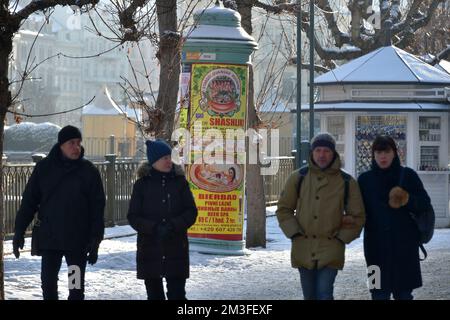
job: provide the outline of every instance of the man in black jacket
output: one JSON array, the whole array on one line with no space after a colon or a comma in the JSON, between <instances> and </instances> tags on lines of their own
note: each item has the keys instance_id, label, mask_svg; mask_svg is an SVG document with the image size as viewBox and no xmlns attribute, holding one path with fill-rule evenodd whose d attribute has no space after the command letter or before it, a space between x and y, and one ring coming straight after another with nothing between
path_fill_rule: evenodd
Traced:
<instances>
[{"instance_id":1,"label":"man in black jacket","mask_svg":"<svg viewBox=\"0 0 450 320\"><path fill-rule=\"evenodd\" d=\"M97 261L99 245L103 238L104 232L104 218L105 196L101 178L99 172L92 163L84 158L84 150L81 144L82 136L78 128L71 126L66 126L59 131L57 142L46 158L37 163L24 191L21 205L17 213L15 224L15 232L13 240L13 250L17 259L20 255L19 248L23 249L25 231L37 213L36 222L39 226L33 233L33 239L38 245L38 255L42 255L41 276L43 295L44 300L58 300L58 275L61 265L63 255L69 268L69 300L84 300L84 276L87 262L93 265Z\"/></svg>"}]
</instances>

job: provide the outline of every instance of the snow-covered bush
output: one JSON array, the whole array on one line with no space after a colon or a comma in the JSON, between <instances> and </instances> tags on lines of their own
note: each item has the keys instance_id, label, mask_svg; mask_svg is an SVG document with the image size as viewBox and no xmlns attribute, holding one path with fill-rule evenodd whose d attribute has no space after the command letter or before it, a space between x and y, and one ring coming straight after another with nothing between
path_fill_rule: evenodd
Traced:
<instances>
[{"instance_id":1,"label":"snow-covered bush","mask_svg":"<svg viewBox=\"0 0 450 320\"><path fill-rule=\"evenodd\" d=\"M36 124L29 122L24 122L19 124L13 125L5 129L4 136L4 151L18 151L41 152L49 152L52 147L57 141L57 137L60 127L54 124L48 122Z\"/></svg>"}]
</instances>

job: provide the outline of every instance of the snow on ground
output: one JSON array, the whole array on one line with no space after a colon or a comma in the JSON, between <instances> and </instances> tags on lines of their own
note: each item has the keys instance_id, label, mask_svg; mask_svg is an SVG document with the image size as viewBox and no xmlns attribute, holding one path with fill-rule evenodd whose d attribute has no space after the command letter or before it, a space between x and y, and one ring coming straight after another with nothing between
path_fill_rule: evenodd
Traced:
<instances>
[{"instance_id":1,"label":"snow on ground","mask_svg":"<svg viewBox=\"0 0 450 320\"><path fill-rule=\"evenodd\" d=\"M278 226L276 219L273 215L275 208L271 206L268 210L267 229L267 248L249 249L244 256L226 256L191 252L191 275L186 286L188 300L233 300L237 299L252 300L279 300L302 299L298 270L290 267L290 241L285 238ZM143 282L136 279L135 263L136 235L129 225L106 229L106 237L116 237L102 241L97 264L87 267L86 280L86 299L109 299L136 300L147 299ZM436 229L434 239L426 246L429 255L426 261L422 262L422 269L424 286L414 291L415 299L450 299L450 229ZM6 241L5 246L5 293L7 299L41 299L40 278L40 257L31 257L29 252L23 252L18 261L11 253L11 241ZM366 283L366 271L361 238L347 246L345 268L338 273L335 285L335 299L370 299ZM67 268L64 262L60 272L59 289L60 299L67 298ZM25 246L29 249L29 238Z\"/></svg>"}]
</instances>

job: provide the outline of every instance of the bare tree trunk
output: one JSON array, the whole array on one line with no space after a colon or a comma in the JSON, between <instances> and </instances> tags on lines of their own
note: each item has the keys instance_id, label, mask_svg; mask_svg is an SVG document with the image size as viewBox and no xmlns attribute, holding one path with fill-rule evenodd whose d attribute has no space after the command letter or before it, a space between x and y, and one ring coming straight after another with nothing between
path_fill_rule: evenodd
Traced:
<instances>
[{"instance_id":1,"label":"bare tree trunk","mask_svg":"<svg viewBox=\"0 0 450 320\"><path fill-rule=\"evenodd\" d=\"M3 183L1 183L3 180L3 160L1 156L0 159L0 217L0 300L5 300L4 285L4 258L3 260L4 252L4 241L5 235L4 216L3 196L4 198L3 189ZM6 114L1 107L0 116L0 132L2 133L0 136L0 150L3 150L3 137L4 123ZM0 105L2 105L1 98L0 100Z\"/></svg>"},{"instance_id":2,"label":"bare tree trunk","mask_svg":"<svg viewBox=\"0 0 450 320\"><path fill-rule=\"evenodd\" d=\"M260 170L261 168L259 164L248 164L246 176L247 212L246 246L247 248L254 247L266 247L266 213L264 187L264 181ZM249 127L257 126L260 120L257 116L254 104L253 67L250 67L249 79L248 104L248 121Z\"/></svg>"},{"instance_id":3,"label":"bare tree trunk","mask_svg":"<svg viewBox=\"0 0 450 320\"><path fill-rule=\"evenodd\" d=\"M157 125L156 130L156 136L169 140L173 129L174 119L177 102L180 70L180 62L181 58L180 53L180 35L177 30L177 0L157 0L156 4L160 37L160 41L159 50L157 54L160 64L159 92L156 104L157 109L162 112L160 121Z\"/></svg>"},{"instance_id":4,"label":"bare tree trunk","mask_svg":"<svg viewBox=\"0 0 450 320\"><path fill-rule=\"evenodd\" d=\"M360 35L361 25L362 14L361 9L357 1L351 1L349 5L349 6L351 10L351 20L350 25L351 23L351 38L353 42L355 42L359 39Z\"/></svg>"},{"instance_id":5,"label":"bare tree trunk","mask_svg":"<svg viewBox=\"0 0 450 320\"><path fill-rule=\"evenodd\" d=\"M264 190L264 182L263 177L260 172L260 164L247 164L246 180L247 212L246 247L266 247L266 214ZM248 96L248 110L247 115L249 128L257 128L261 122L256 113L254 101L253 70L251 66L248 81L249 85ZM252 35L252 27L251 23L252 17L252 1L246 0L241 1L237 1L238 10L242 18L241 23L243 28L248 34Z\"/></svg>"},{"instance_id":6,"label":"bare tree trunk","mask_svg":"<svg viewBox=\"0 0 450 320\"><path fill-rule=\"evenodd\" d=\"M11 103L11 94L9 90L8 71L8 59L12 49L12 34L1 34L0 37L0 144L1 156L3 156L3 137L4 123L7 111ZM5 300L4 289L4 270L3 247L5 234L4 219L3 196L3 166L1 157L0 158L0 300Z\"/></svg>"}]
</instances>

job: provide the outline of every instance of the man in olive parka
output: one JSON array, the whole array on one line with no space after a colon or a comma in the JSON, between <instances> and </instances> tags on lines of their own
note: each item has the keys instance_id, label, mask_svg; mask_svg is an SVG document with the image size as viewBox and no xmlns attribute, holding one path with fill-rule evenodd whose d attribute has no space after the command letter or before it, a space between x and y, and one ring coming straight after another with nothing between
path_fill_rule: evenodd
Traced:
<instances>
[{"instance_id":1,"label":"man in olive parka","mask_svg":"<svg viewBox=\"0 0 450 320\"><path fill-rule=\"evenodd\" d=\"M308 300L320 300L333 299L333 288L337 271L343 269L345 254L345 245L359 237L365 221L364 206L358 184L353 177L349 177L348 186L347 207L344 211L344 197L345 183L341 169L341 162L338 154L335 149L335 139L328 133L320 133L311 140L311 153L307 173L302 179L300 187L300 169L293 172L288 179L278 201L277 216L280 227L286 236L292 240L291 257L292 267L299 269L304 298Z\"/></svg>"}]
</instances>

